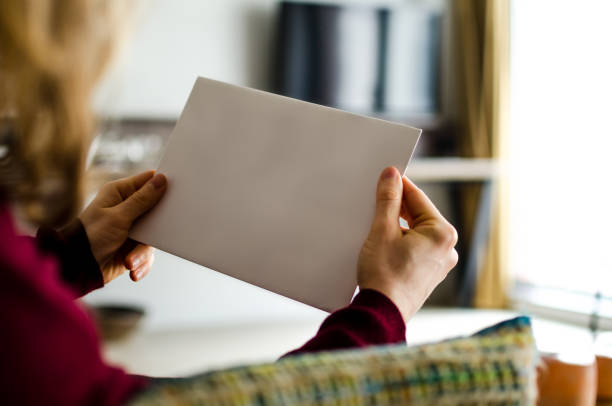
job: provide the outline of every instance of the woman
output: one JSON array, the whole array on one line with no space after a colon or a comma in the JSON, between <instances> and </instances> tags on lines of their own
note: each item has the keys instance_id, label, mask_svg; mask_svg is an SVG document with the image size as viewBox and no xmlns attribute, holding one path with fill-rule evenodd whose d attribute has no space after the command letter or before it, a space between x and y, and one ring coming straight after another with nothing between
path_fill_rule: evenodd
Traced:
<instances>
[{"instance_id":1,"label":"woman","mask_svg":"<svg viewBox=\"0 0 612 406\"><path fill-rule=\"evenodd\" d=\"M128 231L136 219L155 205L163 197L167 182L164 176L150 171L105 185L91 204L79 215L74 217L80 204L85 151L93 128L88 99L110 51L111 37L107 31L113 11L111 1L64 0L60 2L36 0L3 0L0 4L0 110L3 122L0 151L0 340L0 398L5 404L112 405L122 404L154 382L151 378L126 374L120 369L108 366L101 358L99 340L91 320L74 299L102 286L127 271L135 282L139 280L152 268L153 249L127 239ZM347 307L330 314L312 340L288 355L314 351L402 342L405 338L405 322L418 310L434 288L457 262L456 232L421 191L391 166L381 173L376 194L376 212L369 235L360 253L357 274L361 291ZM19 236L20 224L39 226L36 238ZM399 216L409 221L410 229L399 227ZM59 224L69 224L58 230L53 229Z\"/></svg>"}]
</instances>

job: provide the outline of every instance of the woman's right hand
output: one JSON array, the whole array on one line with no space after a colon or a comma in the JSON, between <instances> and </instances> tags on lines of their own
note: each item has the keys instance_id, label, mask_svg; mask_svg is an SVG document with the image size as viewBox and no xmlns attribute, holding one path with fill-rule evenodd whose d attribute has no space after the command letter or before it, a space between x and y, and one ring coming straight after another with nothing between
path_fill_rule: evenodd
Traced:
<instances>
[{"instance_id":1,"label":"woman's right hand","mask_svg":"<svg viewBox=\"0 0 612 406\"><path fill-rule=\"evenodd\" d=\"M388 167L382 173L378 183L376 198L376 214L369 234L361 250L358 265L358 282L360 289L374 289L386 295L397 306L406 322L414 315L434 289L457 263L458 255L454 247L457 242L457 231L440 213L426 195L407 178L401 176L396 168ZM400 216L407 221L409 228L402 227L399 223Z\"/></svg>"}]
</instances>

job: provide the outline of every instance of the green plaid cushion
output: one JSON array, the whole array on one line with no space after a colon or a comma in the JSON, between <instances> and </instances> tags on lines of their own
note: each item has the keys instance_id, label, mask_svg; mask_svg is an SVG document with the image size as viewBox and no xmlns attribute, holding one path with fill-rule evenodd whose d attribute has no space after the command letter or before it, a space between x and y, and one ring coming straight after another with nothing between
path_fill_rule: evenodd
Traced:
<instances>
[{"instance_id":1,"label":"green plaid cushion","mask_svg":"<svg viewBox=\"0 0 612 406\"><path fill-rule=\"evenodd\" d=\"M401 345L374 347L363 350L348 350L310 354L286 358L274 363L240 367L206 373L190 378L166 381L153 386L132 401L131 405L250 405L485 405L523 405L534 404L536 396L536 365L537 357L529 317L517 317L481 331L472 336L412 347Z\"/></svg>"}]
</instances>

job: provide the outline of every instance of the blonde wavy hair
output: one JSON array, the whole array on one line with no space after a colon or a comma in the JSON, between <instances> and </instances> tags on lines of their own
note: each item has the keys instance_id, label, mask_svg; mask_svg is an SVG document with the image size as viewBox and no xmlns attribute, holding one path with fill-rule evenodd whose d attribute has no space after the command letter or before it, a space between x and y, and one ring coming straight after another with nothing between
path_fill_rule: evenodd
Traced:
<instances>
[{"instance_id":1,"label":"blonde wavy hair","mask_svg":"<svg viewBox=\"0 0 612 406\"><path fill-rule=\"evenodd\" d=\"M109 61L117 33L116 26L125 8L120 0L1 0L0 5L0 192L3 200L16 204L30 222L36 225L59 225L71 218L81 208L84 163L94 125L90 104L93 89Z\"/></svg>"}]
</instances>

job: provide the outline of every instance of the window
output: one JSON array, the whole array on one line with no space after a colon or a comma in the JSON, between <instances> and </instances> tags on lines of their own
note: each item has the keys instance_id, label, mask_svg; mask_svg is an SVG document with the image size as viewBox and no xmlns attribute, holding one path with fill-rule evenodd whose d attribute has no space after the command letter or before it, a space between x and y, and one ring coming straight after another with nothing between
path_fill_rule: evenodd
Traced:
<instances>
[{"instance_id":1,"label":"window","mask_svg":"<svg viewBox=\"0 0 612 406\"><path fill-rule=\"evenodd\" d=\"M510 203L510 268L516 277L522 298L547 306L580 313L593 312L598 307L603 316L612 317L612 53L609 48L612 37L612 2L601 0L562 1L542 0L535 2L513 0L512 5L511 48L511 118L509 159ZM598 292L603 300L593 300Z\"/></svg>"}]
</instances>

